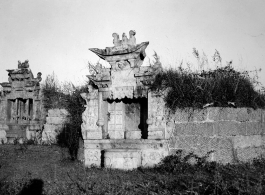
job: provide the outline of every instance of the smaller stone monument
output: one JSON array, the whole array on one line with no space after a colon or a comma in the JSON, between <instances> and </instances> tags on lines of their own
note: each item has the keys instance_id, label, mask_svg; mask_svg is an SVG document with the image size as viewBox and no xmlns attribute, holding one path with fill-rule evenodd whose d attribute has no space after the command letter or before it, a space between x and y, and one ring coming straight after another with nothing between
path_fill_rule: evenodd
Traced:
<instances>
[{"instance_id":1,"label":"smaller stone monument","mask_svg":"<svg viewBox=\"0 0 265 195\"><path fill-rule=\"evenodd\" d=\"M8 74L8 82L0 83L1 87L3 88L1 97L0 106L1 110L0 115L0 131L5 131L5 138L0 138L6 141L11 141L17 138L33 139L42 128L45 118L43 111L42 102L40 94L40 81L42 80L40 71L35 79L29 65L29 61L27 60L22 63L18 61L18 69L11 69L7 70Z\"/></svg>"}]
</instances>

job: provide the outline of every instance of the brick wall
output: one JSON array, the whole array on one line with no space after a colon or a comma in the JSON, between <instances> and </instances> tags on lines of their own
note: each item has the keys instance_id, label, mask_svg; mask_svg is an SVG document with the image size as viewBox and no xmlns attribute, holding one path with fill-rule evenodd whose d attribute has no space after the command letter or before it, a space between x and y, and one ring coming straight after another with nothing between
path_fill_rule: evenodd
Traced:
<instances>
[{"instance_id":1,"label":"brick wall","mask_svg":"<svg viewBox=\"0 0 265 195\"><path fill-rule=\"evenodd\" d=\"M204 155L211 150L215 151L210 156L211 160L219 161L225 163L240 160L245 161L265 154L265 136L263 136L265 129L265 110L259 109L255 110L248 108L226 108L213 107L200 110L184 109L186 110L177 110L175 114L170 114L166 128L166 139L168 139L169 152L172 153L177 149L181 149L188 152L192 151L199 155Z\"/></svg>"}]
</instances>

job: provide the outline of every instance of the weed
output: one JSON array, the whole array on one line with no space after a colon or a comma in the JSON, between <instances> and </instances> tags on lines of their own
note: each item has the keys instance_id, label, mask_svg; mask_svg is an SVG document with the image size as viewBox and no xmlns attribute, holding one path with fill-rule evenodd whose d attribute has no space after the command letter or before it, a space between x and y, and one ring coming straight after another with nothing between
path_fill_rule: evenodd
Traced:
<instances>
[{"instance_id":1,"label":"weed","mask_svg":"<svg viewBox=\"0 0 265 195\"><path fill-rule=\"evenodd\" d=\"M202 108L207 104L220 107L244 107L261 108L265 108L265 95L255 90L253 81L250 77L247 71L242 72L234 70L234 68L230 65L223 67L218 67L214 70L204 71L204 70L199 73L193 72L189 69L184 69L180 66L178 70L171 69L165 70L157 74L151 87L153 91L164 95L164 99L167 107L174 111L178 108L184 108L188 107L197 108Z\"/></svg>"}]
</instances>

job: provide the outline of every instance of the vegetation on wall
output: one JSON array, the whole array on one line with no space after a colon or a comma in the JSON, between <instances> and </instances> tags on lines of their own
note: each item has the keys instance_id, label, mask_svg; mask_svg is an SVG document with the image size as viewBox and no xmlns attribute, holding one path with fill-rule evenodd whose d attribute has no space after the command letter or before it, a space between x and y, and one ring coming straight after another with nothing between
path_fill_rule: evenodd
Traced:
<instances>
[{"instance_id":1,"label":"vegetation on wall","mask_svg":"<svg viewBox=\"0 0 265 195\"><path fill-rule=\"evenodd\" d=\"M251 78L248 71L237 71L232 66L230 61L226 66L217 66L215 70L210 70L192 71L190 67L185 69L181 66L177 69L170 69L164 70L157 74L151 87L152 90L162 94L166 103L167 107L174 111L178 108L192 107L193 108L203 108L209 106L229 107L227 106L239 107L265 108L265 95L255 89L255 84L259 83L252 78ZM198 56L197 50L195 50L195 57L198 57L199 66L203 66L205 64L205 60L201 60ZM220 62L221 58L219 52L213 57L216 61L216 57Z\"/></svg>"},{"instance_id":2,"label":"vegetation on wall","mask_svg":"<svg viewBox=\"0 0 265 195\"><path fill-rule=\"evenodd\" d=\"M81 134L82 114L84 110L85 100L79 95L84 92L88 92L86 86L75 86L71 83L60 84L56 78L56 77L53 73L52 75L48 75L42 87L42 91L44 98L43 102L46 109L53 109L58 108L62 109L62 108L67 110L69 114L68 115L67 122L64 124L63 129L57 137L57 142L60 146L68 148L72 159L76 159L79 146L79 141Z\"/></svg>"},{"instance_id":3,"label":"vegetation on wall","mask_svg":"<svg viewBox=\"0 0 265 195\"><path fill-rule=\"evenodd\" d=\"M43 100L44 108L48 110L49 109L61 108L65 108L67 104L66 99L67 101L66 95L67 94L63 93L62 87L57 78L55 74L54 73L52 74L47 76L44 82L41 86L41 90L43 95Z\"/></svg>"}]
</instances>

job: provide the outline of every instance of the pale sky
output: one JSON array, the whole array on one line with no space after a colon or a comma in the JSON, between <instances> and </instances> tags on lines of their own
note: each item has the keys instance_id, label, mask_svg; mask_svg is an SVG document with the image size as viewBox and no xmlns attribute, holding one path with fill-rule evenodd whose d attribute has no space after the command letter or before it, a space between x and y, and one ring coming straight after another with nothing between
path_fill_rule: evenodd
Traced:
<instances>
[{"instance_id":1,"label":"pale sky","mask_svg":"<svg viewBox=\"0 0 265 195\"><path fill-rule=\"evenodd\" d=\"M116 32L121 36L124 31L128 35L129 30L135 30L137 43L148 41L151 42L147 48L147 60L156 51L160 57L164 67L177 67L183 59L186 62L193 62L192 50L194 46L200 53L204 52L210 61L216 49L220 52L224 66L227 61L233 60L234 67L239 70L253 70L263 68L259 75L259 80L265 85L265 1L261 0L161 0L72 0L0 0L0 82L7 82L7 74L6 69L16 69L18 60L23 62L28 59L32 71L35 77L38 72L42 72L43 81L48 74L55 73L60 81L70 80L75 83L81 83L85 81L88 73L87 62L96 63L99 59L96 55L89 51L88 48L103 48L113 46L112 32Z\"/></svg>"}]
</instances>

